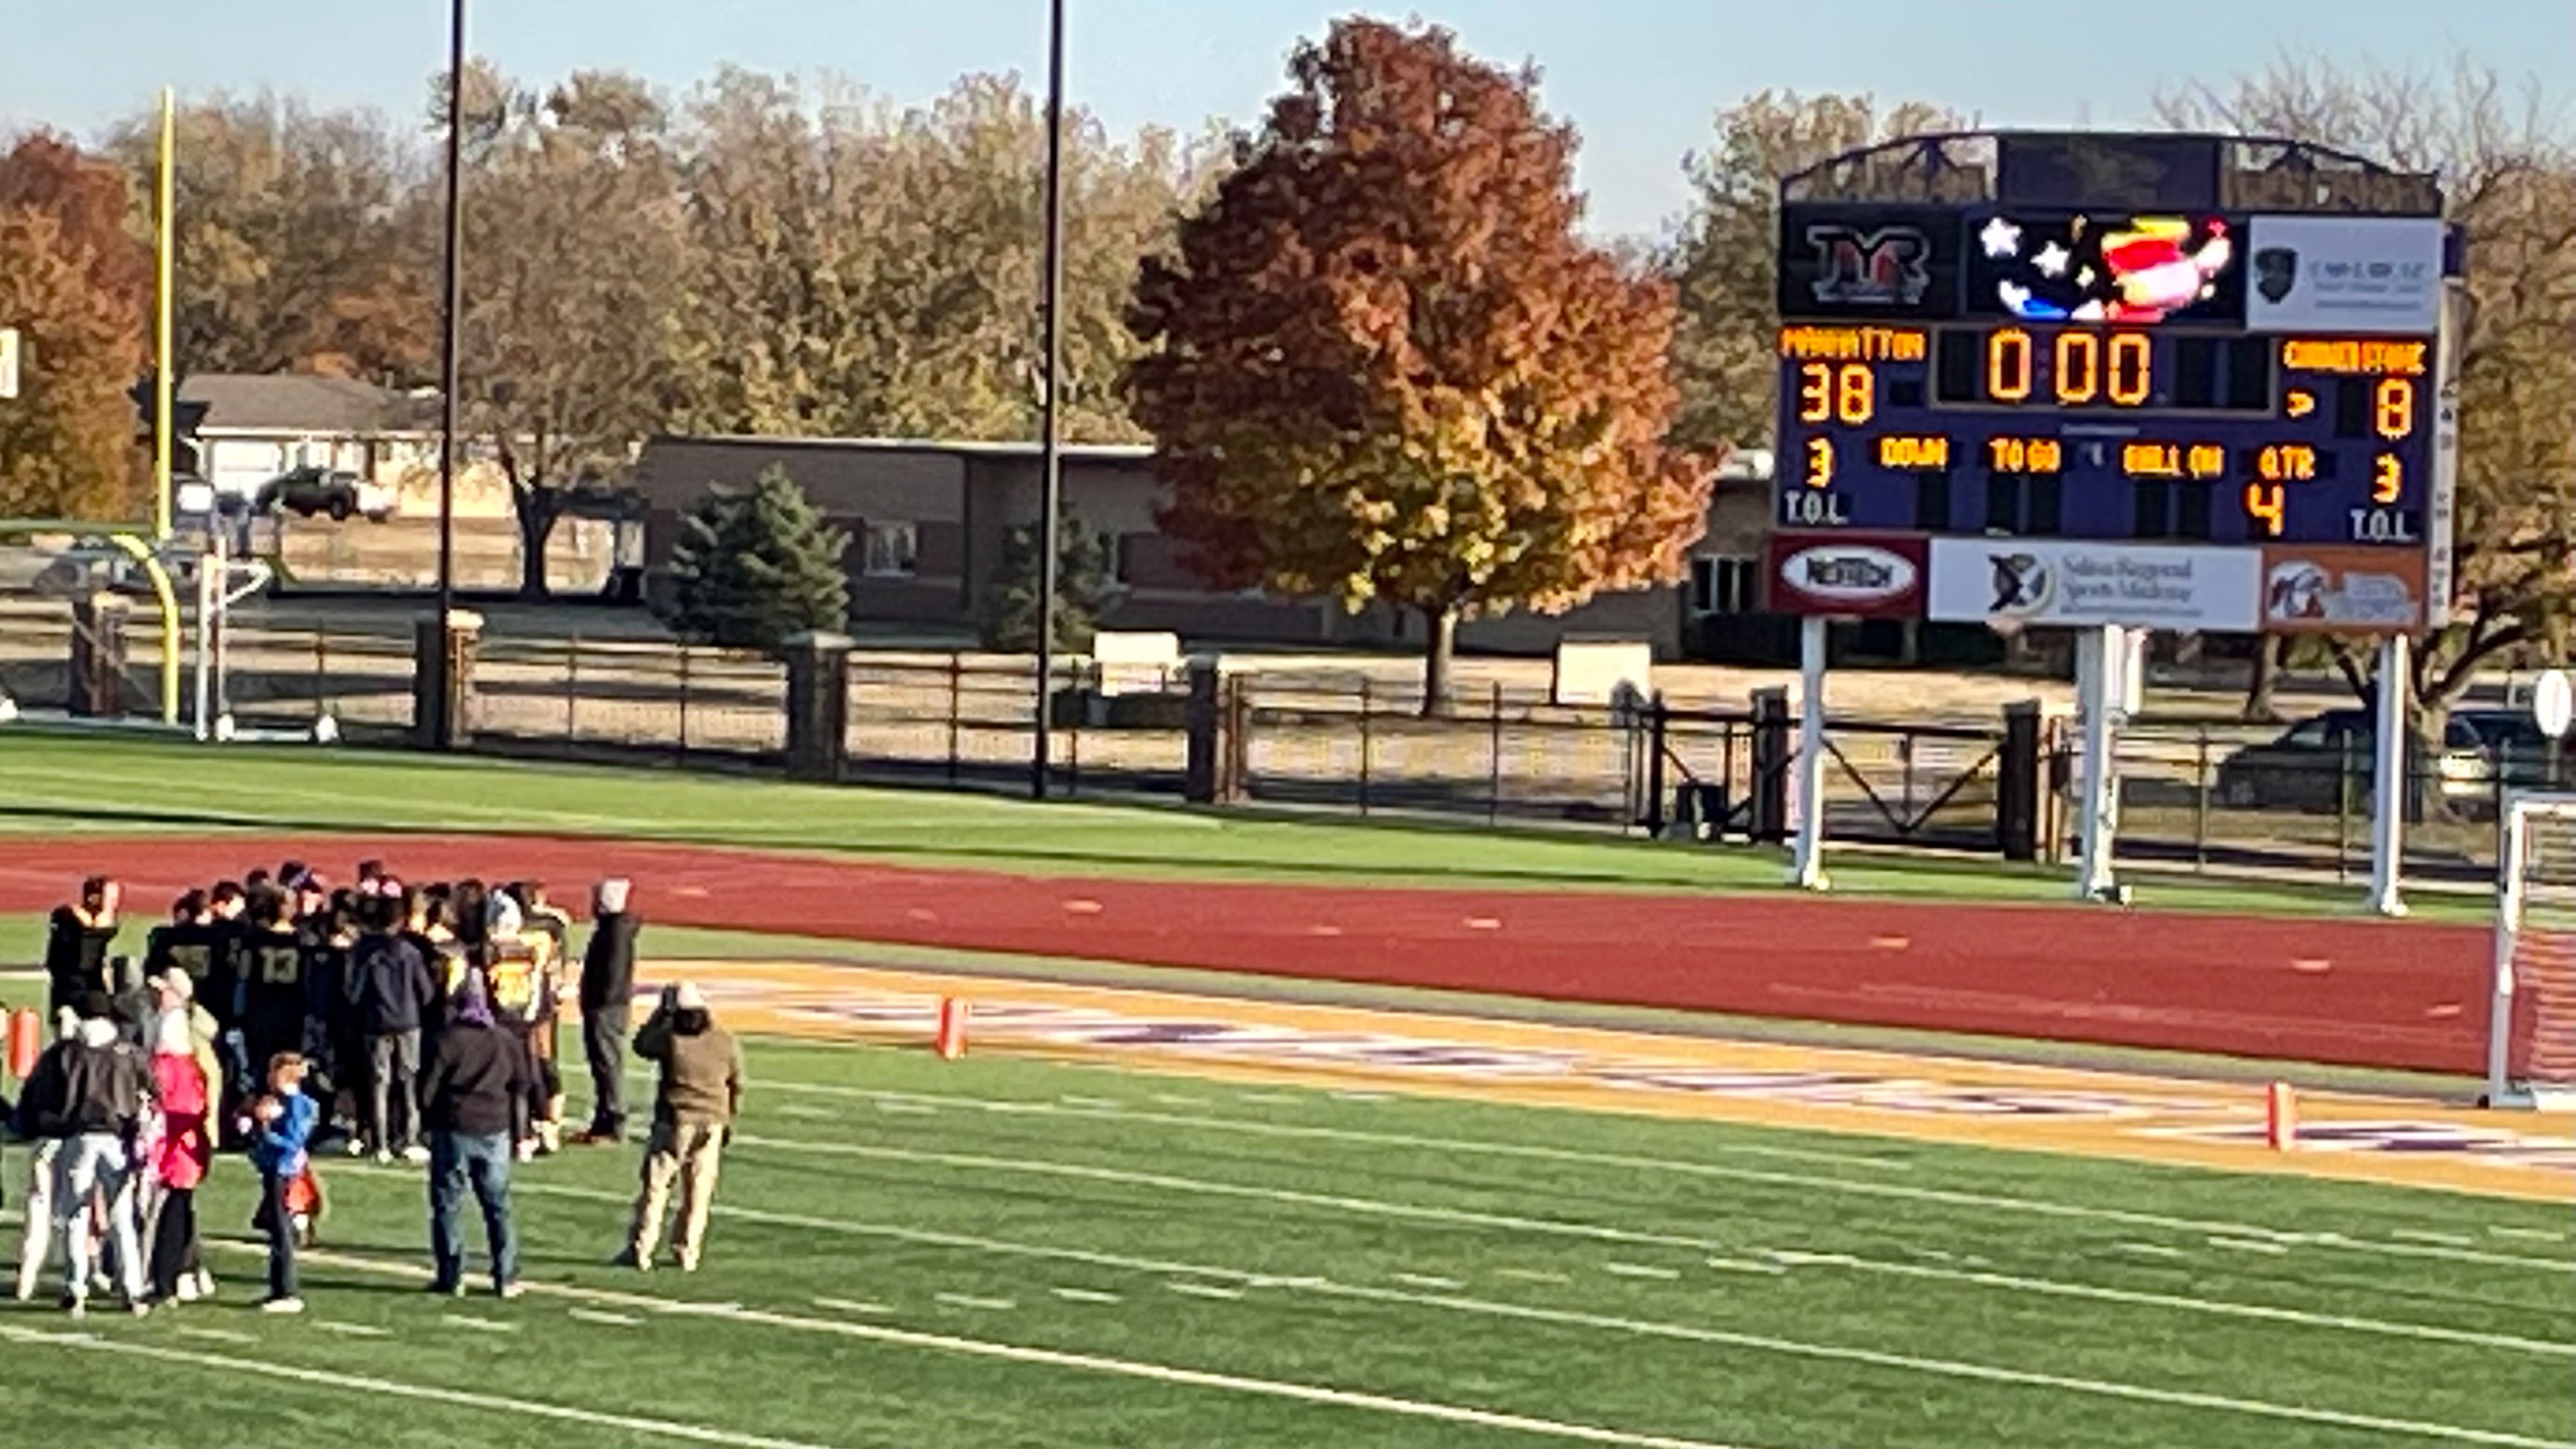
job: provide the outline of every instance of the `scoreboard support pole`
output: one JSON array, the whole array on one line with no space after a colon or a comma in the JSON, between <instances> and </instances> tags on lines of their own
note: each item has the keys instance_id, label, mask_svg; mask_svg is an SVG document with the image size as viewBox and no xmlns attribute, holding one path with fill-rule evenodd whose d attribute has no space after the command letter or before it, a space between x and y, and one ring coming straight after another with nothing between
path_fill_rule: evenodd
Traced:
<instances>
[{"instance_id":1,"label":"scoreboard support pole","mask_svg":"<svg viewBox=\"0 0 2576 1449\"><path fill-rule=\"evenodd\" d=\"M2408 714L2409 642L2404 634L2390 634L2382 640L2378 664L2374 752L2372 908L2380 914L2397 918L2407 913L2401 890L2403 832L2408 786L2405 768Z\"/></svg>"},{"instance_id":2,"label":"scoreboard support pole","mask_svg":"<svg viewBox=\"0 0 2576 1449\"><path fill-rule=\"evenodd\" d=\"M1830 619L1816 614L1801 620L1801 661L1800 742L1796 757L1796 784L1798 819L1790 883L1800 889L1822 891L1830 888L1823 862L1825 759L1825 691Z\"/></svg>"},{"instance_id":3,"label":"scoreboard support pole","mask_svg":"<svg viewBox=\"0 0 2576 1449\"><path fill-rule=\"evenodd\" d=\"M2081 776L2080 843L2077 897L2086 900L2111 899L2117 890L2112 858L2117 825L2117 781L2113 758L2116 737L2112 713L2126 693L2119 677L2128 655L2128 631L2116 625L2083 630L2077 637L2077 673L2083 729L2083 767Z\"/></svg>"}]
</instances>

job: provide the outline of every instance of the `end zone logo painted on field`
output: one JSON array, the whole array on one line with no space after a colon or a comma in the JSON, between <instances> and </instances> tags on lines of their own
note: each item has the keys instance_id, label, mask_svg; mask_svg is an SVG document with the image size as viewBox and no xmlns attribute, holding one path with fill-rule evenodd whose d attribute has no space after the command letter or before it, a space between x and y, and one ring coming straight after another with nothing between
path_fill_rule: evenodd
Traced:
<instances>
[{"instance_id":1,"label":"end zone logo painted on field","mask_svg":"<svg viewBox=\"0 0 2576 1449\"><path fill-rule=\"evenodd\" d=\"M1532 1047L1498 1046L1387 1032L1329 1030L1192 1015L1161 1016L1096 1007L978 999L975 1029L1026 1045L1135 1051L1284 1067L1353 1069L1452 1081L1561 1082L1627 1093L1664 1093L1784 1105L1967 1119L2116 1124L2139 1138L2261 1148L2266 1136L2260 1113L2239 1099L2183 1090L2170 1093L1979 1085L1855 1071L1719 1067ZM713 1007L754 1017L810 1026L930 1038L938 1012L934 997L754 977L712 975L696 977ZM2576 1139L2432 1121L2389 1119L2365 1121L2314 1120L2301 1126L2301 1147L2323 1152L2450 1156L2496 1166L2576 1172Z\"/></svg>"}]
</instances>

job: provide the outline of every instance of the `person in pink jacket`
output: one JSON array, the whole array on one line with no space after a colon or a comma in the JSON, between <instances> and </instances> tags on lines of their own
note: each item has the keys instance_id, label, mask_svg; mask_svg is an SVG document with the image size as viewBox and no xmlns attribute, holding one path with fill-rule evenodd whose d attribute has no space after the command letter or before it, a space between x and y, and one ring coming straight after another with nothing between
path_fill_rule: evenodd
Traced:
<instances>
[{"instance_id":1,"label":"person in pink jacket","mask_svg":"<svg viewBox=\"0 0 2576 1449\"><path fill-rule=\"evenodd\" d=\"M161 1303L192 1301L207 1292L211 1280L203 1265L194 1196L213 1159L210 1084L185 1011L168 1011L159 1016L151 1063L159 1130L148 1159L153 1200L149 1280L152 1297Z\"/></svg>"}]
</instances>

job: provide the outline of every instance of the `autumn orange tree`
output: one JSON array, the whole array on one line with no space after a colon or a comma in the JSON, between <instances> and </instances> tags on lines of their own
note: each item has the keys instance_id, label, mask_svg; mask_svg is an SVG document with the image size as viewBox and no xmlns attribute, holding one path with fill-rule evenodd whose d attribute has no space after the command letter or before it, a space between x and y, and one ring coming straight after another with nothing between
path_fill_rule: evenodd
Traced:
<instances>
[{"instance_id":1,"label":"autumn orange tree","mask_svg":"<svg viewBox=\"0 0 2576 1449\"><path fill-rule=\"evenodd\" d=\"M1426 624L1425 712L1440 709L1458 620L1520 608L1562 612L1599 591L1675 579L1704 524L1709 468L1664 444L1677 401L1667 362L1676 320L1671 288L1580 238L1574 132L1537 108L1534 73L1511 73L1461 54L1450 32L1352 19L1293 54L1290 89L1274 100L1260 132L1237 139L1236 166L1180 227L1173 250L1143 263L1130 321L1144 348L1127 372L1137 421L1151 434L1170 499L1159 520L1210 582L1335 597L1354 611L1374 600L1418 614Z\"/></svg>"},{"instance_id":2,"label":"autumn orange tree","mask_svg":"<svg viewBox=\"0 0 2576 1449\"><path fill-rule=\"evenodd\" d=\"M148 493L135 445L138 419L128 392L143 364L151 282L149 256L124 230L129 187L124 172L48 135L27 136L0 158L0 324L19 329L25 353L21 397L0 403L0 517L47 517L129 521L147 512Z\"/></svg>"}]
</instances>

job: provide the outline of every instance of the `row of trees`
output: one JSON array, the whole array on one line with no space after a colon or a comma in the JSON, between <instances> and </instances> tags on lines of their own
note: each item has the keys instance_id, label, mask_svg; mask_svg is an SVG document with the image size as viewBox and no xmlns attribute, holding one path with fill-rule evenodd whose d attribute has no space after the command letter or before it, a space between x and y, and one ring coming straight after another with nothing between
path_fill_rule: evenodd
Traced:
<instances>
[{"instance_id":1,"label":"row of trees","mask_svg":"<svg viewBox=\"0 0 2576 1449\"><path fill-rule=\"evenodd\" d=\"M1076 440L1153 439L1174 497L1165 522L1210 579L1390 605L1422 616L1437 676L1458 619L1515 608L1562 609L1601 589L1675 577L1705 515L1708 466L1728 447L1767 442L1774 407L1773 262L1776 178L1872 140L1964 123L1925 105L1763 93L1719 114L1712 144L1689 160L1696 204L1662 247L1605 249L1581 233L1572 130L1537 106L1534 75L1478 62L1443 31L1350 20L1292 55L1288 85L1257 127L1224 140L1152 131L1116 139L1079 114L1070 130L1067 431ZM1026 438L1036 422L1041 109L1013 80L971 76L919 109L729 68L679 98L617 73L585 72L540 89L479 66L466 77L465 411L471 429L498 443L536 545L574 482L614 475L651 429ZM2468 337L2460 539L2466 624L2420 652L2419 696L2438 706L2503 651L2567 638L2576 439L2576 174L2564 134L2476 71L2443 83L2287 65L2229 87L2167 97L2173 124L2301 137L2444 173L2471 239L2478 307ZM440 207L430 149L445 89L434 84L427 128L262 97L213 99L181 116L179 339L187 370L325 370L417 384L433 373ZM138 316L129 249L52 241L55 269L0 272L0 287L92 267L97 316ZM153 129L137 121L105 146L129 178L148 173ZM76 213L57 200L18 223L0 186L0 243ZM100 347L100 376L131 371L131 348Z\"/></svg>"}]
</instances>

